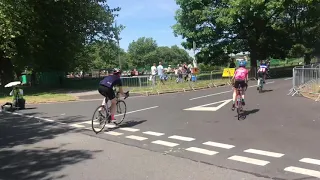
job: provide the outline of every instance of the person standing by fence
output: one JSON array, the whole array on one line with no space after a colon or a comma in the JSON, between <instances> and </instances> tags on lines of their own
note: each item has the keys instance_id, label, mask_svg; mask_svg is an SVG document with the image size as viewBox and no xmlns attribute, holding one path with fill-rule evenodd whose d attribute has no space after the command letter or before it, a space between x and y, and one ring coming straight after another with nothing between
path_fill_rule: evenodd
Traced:
<instances>
[{"instance_id":1,"label":"person standing by fence","mask_svg":"<svg viewBox=\"0 0 320 180\"><path fill-rule=\"evenodd\" d=\"M151 68L151 75L152 85L155 86L156 84L156 78L157 70L156 63L153 63L153 66Z\"/></svg>"}]
</instances>

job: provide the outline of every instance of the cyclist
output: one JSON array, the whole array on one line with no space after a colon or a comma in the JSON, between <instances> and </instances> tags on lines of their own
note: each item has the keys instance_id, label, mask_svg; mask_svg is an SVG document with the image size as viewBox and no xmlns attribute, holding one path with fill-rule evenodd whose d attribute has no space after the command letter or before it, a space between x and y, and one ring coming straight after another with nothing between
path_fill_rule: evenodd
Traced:
<instances>
[{"instance_id":1,"label":"cyclist","mask_svg":"<svg viewBox=\"0 0 320 180\"><path fill-rule=\"evenodd\" d=\"M268 67L265 61L263 60L259 62L261 63L260 64L259 68L257 72L259 78L263 78L263 83L265 84L266 75L268 71Z\"/></svg>"},{"instance_id":2,"label":"cyclist","mask_svg":"<svg viewBox=\"0 0 320 180\"><path fill-rule=\"evenodd\" d=\"M122 86L122 82L120 78L121 74L121 70L116 68L114 68L112 73L113 74L109 75L102 80L100 81L98 90L100 94L104 96L105 97L102 103L102 105L105 105L107 103L108 99L111 100L111 119L108 120L115 121L116 121L115 117L114 117L116 109L116 104L117 102L115 97L115 93L113 89L114 86L119 86L119 91L121 95L126 96L129 94L123 92Z\"/></svg>"},{"instance_id":3,"label":"cyclist","mask_svg":"<svg viewBox=\"0 0 320 180\"><path fill-rule=\"evenodd\" d=\"M244 93L247 88L248 76L249 71L245 68L247 62L245 61L240 61L239 63L239 67L235 72L233 78L232 76L232 81L234 81L234 85L233 98L232 110L236 109L235 108L235 103L236 99L237 89L239 86L240 85L243 91L242 94L242 103L243 107L245 104L244 97Z\"/></svg>"}]
</instances>

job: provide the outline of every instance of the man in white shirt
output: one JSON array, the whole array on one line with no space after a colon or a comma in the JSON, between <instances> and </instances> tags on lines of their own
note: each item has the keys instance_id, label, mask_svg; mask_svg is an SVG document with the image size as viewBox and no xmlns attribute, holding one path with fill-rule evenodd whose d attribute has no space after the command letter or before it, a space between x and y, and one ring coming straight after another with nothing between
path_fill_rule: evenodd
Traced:
<instances>
[{"instance_id":1,"label":"man in white shirt","mask_svg":"<svg viewBox=\"0 0 320 180\"><path fill-rule=\"evenodd\" d=\"M154 86L156 82L156 78L157 70L156 63L153 63L153 66L151 68L151 78L153 86Z\"/></svg>"},{"instance_id":2,"label":"man in white shirt","mask_svg":"<svg viewBox=\"0 0 320 180\"><path fill-rule=\"evenodd\" d=\"M158 75L160 79L160 80L164 86L164 81L163 81L165 78L163 70L163 67L161 62L159 62L159 64L157 68Z\"/></svg>"}]
</instances>

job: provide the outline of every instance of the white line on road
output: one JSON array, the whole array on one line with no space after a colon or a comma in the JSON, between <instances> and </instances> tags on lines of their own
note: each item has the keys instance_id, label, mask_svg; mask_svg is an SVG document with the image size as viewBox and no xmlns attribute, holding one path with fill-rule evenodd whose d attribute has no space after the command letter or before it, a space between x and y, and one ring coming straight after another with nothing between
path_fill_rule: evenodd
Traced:
<instances>
[{"instance_id":1,"label":"white line on road","mask_svg":"<svg viewBox=\"0 0 320 180\"><path fill-rule=\"evenodd\" d=\"M209 155L214 155L218 153L219 152L213 151L212 151L205 149L195 147L191 147L186 149L188 151L204 154Z\"/></svg>"},{"instance_id":2,"label":"white line on road","mask_svg":"<svg viewBox=\"0 0 320 180\"><path fill-rule=\"evenodd\" d=\"M292 78L293 77L284 79L285 80L291 80Z\"/></svg>"},{"instance_id":3,"label":"white line on road","mask_svg":"<svg viewBox=\"0 0 320 180\"><path fill-rule=\"evenodd\" d=\"M216 147L227 149L230 149L234 147L235 147L235 146L227 144L225 144L214 142L209 141L202 144Z\"/></svg>"},{"instance_id":4,"label":"white line on road","mask_svg":"<svg viewBox=\"0 0 320 180\"><path fill-rule=\"evenodd\" d=\"M106 124L105 127L110 128L115 128L117 126L113 124Z\"/></svg>"},{"instance_id":5,"label":"white line on road","mask_svg":"<svg viewBox=\"0 0 320 180\"><path fill-rule=\"evenodd\" d=\"M144 137L131 135L130 136L126 136L126 138L132 139L135 140L142 141L147 139L149 139Z\"/></svg>"},{"instance_id":6,"label":"white line on road","mask_svg":"<svg viewBox=\"0 0 320 180\"><path fill-rule=\"evenodd\" d=\"M287 167L283 170L285 171L292 172L294 173L306 175L315 177L320 178L320 172L318 171L307 169L297 167L291 166L289 167Z\"/></svg>"},{"instance_id":7,"label":"white line on road","mask_svg":"<svg viewBox=\"0 0 320 180\"><path fill-rule=\"evenodd\" d=\"M251 153L255 154L268 156L273 157L279 158L283 156L284 156L284 154L278 153L267 151L260 150L254 149L248 149L243 152Z\"/></svg>"},{"instance_id":8,"label":"white line on road","mask_svg":"<svg viewBox=\"0 0 320 180\"><path fill-rule=\"evenodd\" d=\"M241 156L232 156L227 159L232 160L233 160L246 163L258 165L263 166L267 165L269 162L270 164L270 162L257 159L250 158Z\"/></svg>"},{"instance_id":9,"label":"white line on road","mask_svg":"<svg viewBox=\"0 0 320 180\"><path fill-rule=\"evenodd\" d=\"M164 133L160 133L151 131L147 131L142 133L155 136L160 136L164 135Z\"/></svg>"},{"instance_id":10,"label":"white line on road","mask_svg":"<svg viewBox=\"0 0 320 180\"><path fill-rule=\"evenodd\" d=\"M196 139L193 138L180 136L174 135L167 138L174 139L185 141L192 141Z\"/></svg>"},{"instance_id":11,"label":"white line on road","mask_svg":"<svg viewBox=\"0 0 320 180\"><path fill-rule=\"evenodd\" d=\"M227 93L232 92L232 90L228 90L230 91L226 91L212 94L202 96L189 99L189 100L193 100L207 97L214 96ZM270 81L272 82L268 82L265 84L271 84L276 82L274 81ZM248 86L248 88L257 87L257 85L252 85L254 86Z\"/></svg>"},{"instance_id":12,"label":"white line on road","mask_svg":"<svg viewBox=\"0 0 320 180\"><path fill-rule=\"evenodd\" d=\"M129 114L142 111L152 109L160 107L158 106L154 106L152 107L146 108L133 111L125 113L128 114ZM115 117L118 116L124 115L122 114L118 114L116 115L115 116Z\"/></svg>"},{"instance_id":13,"label":"white line on road","mask_svg":"<svg viewBox=\"0 0 320 180\"><path fill-rule=\"evenodd\" d=\"M173 147L178 145L180 144L165 141L160 140L157 140L152 142L153 144L157 144L166 146Z\"/></svg>"},{"instance_id":14,"label":"white line on road","mask_svg":"<svg viewBox=\"0 0 320 180\"><path fill-rule=\"evenodd\" d=\"M44 118L38 117L34 117L34 118L46 121L50 122L54 122L54 120Z\"/></svg>"},{"instance_id":15,"label":"white line on road","mask_svg":"<svg viewBox=\"0 0 320 180\"><path fill-rule=\"evenodd\" d=\"M122 135L124 133L122 133L111 131L107 132L103 132L106 134L116 136Z\"/></svg>"},{"instance_id":16,"label":"white line on road","mask_svg":"<svg viewBox=\"0 0 320 180\"><path fill-rule=\"evenodd\" d=\"M131 128L119 128L119 129L124 131L135 132L139 131L139 129Z\"/></svg>"},{"instance_id":17,"label":"white line on road","mask_svg":"<svg viewBox=\"0 0 320 180\"><path fill-rule=\"evenodd\" d=\"M72 125L68 125L70 126L78 128L84 128L85 126L78 124L70 124Z\"/></svg>"},{"instance_id":18,"label":"white line on road","mask_svg":"<svg viewBox=\"0 0 320 180\"><path fill-rule=\"evenodd\" d=\"M320 160L308 158L304 158L298 161L300 161L301 162L313 164L318 165L320 165Z\"/></svg>"}]
</instances>

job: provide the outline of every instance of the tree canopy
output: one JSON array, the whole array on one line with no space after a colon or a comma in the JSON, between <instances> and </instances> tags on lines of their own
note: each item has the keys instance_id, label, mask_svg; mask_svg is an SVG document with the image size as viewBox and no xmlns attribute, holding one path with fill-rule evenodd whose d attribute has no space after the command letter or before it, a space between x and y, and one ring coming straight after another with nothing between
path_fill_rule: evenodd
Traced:
<instances>
[{"instance_id":1,"label":"tree canopy","mask_svg":"<svg viewBox=\"0 0 320 180\"><path fill-rule=\"evenodd\" d=\"M197 55L198 61L216 64L223 63L225 58L228 54L249 51L252 60L251 65L256 67L256 60L260 59L264 59L271 56L274 57L284 58L288 56L300 46L300 50L304 50L303 54L308 56L315 52L315 47L320 41L319 33L320 25L319 21L320 11L319 0L270 0L266 1L262 0L222 0L218 1L204 0L175 0L180 7L176 12L175 18L177 22L173 27L175 35L180 35L187 40L182 45L188 49L192 49L192 42L195 41L200 52Z\"/></svg>"}]
</instances>

